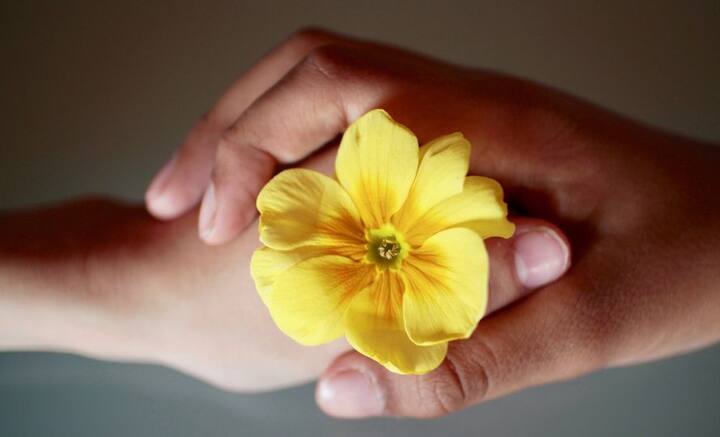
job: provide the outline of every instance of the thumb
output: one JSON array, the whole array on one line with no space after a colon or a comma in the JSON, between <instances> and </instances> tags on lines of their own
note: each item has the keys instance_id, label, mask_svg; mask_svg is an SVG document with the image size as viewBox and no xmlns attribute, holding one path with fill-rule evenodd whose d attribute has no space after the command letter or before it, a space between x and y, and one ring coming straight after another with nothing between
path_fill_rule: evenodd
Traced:
<instances>
[{"instance_id":1,"label":"thumb","mask_svg":"<svg viewBox=\"0 0 720 437\"><path fill-rule=\"evenodd\" d=\"M487 396L490 373L500 365L485 334L494 317L481 322L470 340L451 342L447 357L439 368L425 375L415 376L393 374L372 360L354 351L349 352L337 358L321 376L316 392L317 403L327 414L340 417L362 417L382 415L432 417L460 409ZM568 241L559 230L550 224L540 220L519 218L513 220L518 229L510 240L492 239L487 241L491 269L489 285L490 295L488 311L495 311L519 299L534 289L544 286L560 277L569 268L570 258Z\"/></svg>"}]
</instances>

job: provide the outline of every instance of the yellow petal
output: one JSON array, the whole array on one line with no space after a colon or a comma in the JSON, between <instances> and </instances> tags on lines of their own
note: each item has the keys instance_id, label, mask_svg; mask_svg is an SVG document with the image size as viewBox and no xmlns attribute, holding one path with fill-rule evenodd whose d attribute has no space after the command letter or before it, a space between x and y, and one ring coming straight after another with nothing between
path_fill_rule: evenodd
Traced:
<instances>
[{"instance_id":1,"label":"yellow petal","mask_svg":"<svg viewBox=\"0 0 720 437\"><path fill-rule=\"evenodd\" d=\"M472 229L483 238L496 237L509 238L513 233L515 228L513 223L507 220L507 207L503 200L503 191L499 183L489 178L477 176L470 176L465 178L463 192L448 199L438 204L432 208L417 221L414 226L406 231L406 239L414 246L420 245L424 240L441 231L453 227L464 227Z\"/></svg>"},{"instance_id":2,"label":"yellow petal","mask_svg":"<svg viewBox=\"0 0 720 437\"><path fill-rule=\"evenodd\" d=\"M357 207L367 228L377 228L388 222L391 216L398 211L406 199L417 170L419 150L417 140L412 132L392 119L384 110L376 109L365 114L349 126L343 136L336 161L336 173L339 181L349 194Z\"/></svg>"},{"instance_id":3,"label":"yellow petal","mask_svg":"<svg viewBox=\"0 0 720 437\"><path fill-rule=\"evenodd\" d=\"M436 139L425 145L420 149L421 159L417 174L406 201L403 206L393 218L393 222L398 229L402 230L409 229L424 214L434 206L447 199L462 192L465 178L468 170L470 151L470 144L461 133L454 133Z\"/></svg>"},{"instance_id":4,"label":"yellow petal","mask_svg":"<svg viewBox=\"0 0 720 437\"><path fill-rule=\"evenodd\" d=\"M307 246L291 250L285 251L274 250L267 247L261 247L254 252L251 261L251 273L257 290L263 302L266 302L266 297L270 292L274 283L278 277L282 273L299 262L312 257L320 256L326 254L323 247Z\"/></svg>"},{"instance_id":5,"label":"yellow petal","mask_svg":"<svg viewBox=\"0 0 720 437\"><path fill-rule=\"evenodd\" d=\"M426 347L414 344L407 335L403 326L402 315L402 282L400 274L387 269L377 278L376 282L355 296L345 316L346 339L356 350L378 362L393 372L403 374L421 374L429 372L439 366L447 353L447 344L440 344Z\"/></svg>"},{"instance_id":6,"label":"yellow petal","mask_svg":"<svg viewBox=\"0 0 720 437\"><path fill-rule=\"evenodd\" d=\"M343 317L352 297L371 283L375 273L374 266L335 255L327 255L307 259L298 263L277 277L270 291L265 297L265 301L276 324L283 332L299 343L306 345L314 345L329 342L343 335Z\"/></svg>"},{"instance_id":7,"label":"yellow petal","mask_svg":"<svg viewBox=\"0 0 720 437\"><path fill-rule=\"evenodd\" d=\"M421 248L413 250L403 263L406 285L403 301L403 311L405 328L412 341L420 345L431 345L469 337L485 311L488 298L488 258L482 238L472 231L464 228L453 228L441 232L427 239Z\"/></svg>"},{"instance_id":8,"label":"yellow petal","mask_svg":"<svg viewBox=\"0 0 720 437\"><path fill-rule=\"evenodd\" d=\"M279 173L264 187L257 199L257 207L260 213L260 241L271 249L286 250L303 246L331 246L336 249L335 253L349 256L354 252L362 249L364 234L358 212L348 194L336 181L322 174L306 169L290 169Z\"/></svg>"}]
</instances>

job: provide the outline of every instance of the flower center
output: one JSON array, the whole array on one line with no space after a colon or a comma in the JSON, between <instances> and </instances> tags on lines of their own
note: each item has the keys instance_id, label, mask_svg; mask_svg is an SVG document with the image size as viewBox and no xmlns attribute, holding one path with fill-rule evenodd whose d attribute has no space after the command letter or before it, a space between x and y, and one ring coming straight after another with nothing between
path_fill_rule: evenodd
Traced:
<instances>
[{"instance_id":1,"label":"flower center","mask_svg":"<svg viewBox=\"0 0 720 437\"><path fill-rule=\"evenodd\" d=\"M387 238L383 238L377 248L378 253L383 259L391 260L398 256L400 252L400 245L396 241Z\"/></svg>"},{"instance_id":2,"label":"flower center","mask_svg":"<svg viewBox=\"0 0 720 437\"><path fill-rule=\"evenodd\" d=\"M379 228L366 231L367 253L365 258L366 262L374 263L378 268L383 269L391 268L396 269L400 268L402 261L408 253L409 246L405 241L402 235L390 224L386 224Z\"/></svg>"}]
</instances>

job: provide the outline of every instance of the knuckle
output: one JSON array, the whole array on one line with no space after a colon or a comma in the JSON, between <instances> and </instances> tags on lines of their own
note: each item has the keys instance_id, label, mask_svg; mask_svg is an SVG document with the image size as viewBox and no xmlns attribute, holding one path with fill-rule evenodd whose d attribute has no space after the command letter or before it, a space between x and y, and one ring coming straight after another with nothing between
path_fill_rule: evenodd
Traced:
<instances>
[{"instance_id":1,"label":"knuckle","mask_svg":"<svg viewBox=\"0 0 720 437\"><path fill-rule=\"evenodd\" d=\"M249 109L247 113L242 116L231 126L220 133L220 139L218 149L218 153L231 159L239 155L243 157L248 154L246 149L269 150L266 145L271 138L276 138L280 123L276 120L272 121L258 117L251 113L253 109Z\"/></svg>"},{"instance_id":2,"label":"knuckle","mask_svg":"<svg viewBox=\"0 0 720 437\"><path fill-rule=\"evenodd\" d=\"M303 61L302 66L306 72L308 70L319 73L325 78L332 80L342 77L347 77L353 69L353 64L351 61L352 54L349 48L341 45L332 44L318 47L310 51Z\"/></svg>"},{"instance_id":3,"label":"knuckle","mask_svg":"<svg viewBox=\"0 0 720 437\"><path fill-rule=\"evenodd\" d=\"M218 129L221 124L219 117L215 109L211 109L203 114L196 123L193 127L194 130L205 131L209 131L214 129Z\"/></svg>"},{"instance_id":4,"label":"knuckle","mask_svg":"<svg viewBox=\"0 0 720 437\"><path fill-rule=\"evenodd\" d=\"M493 366L495 361L488 349L484 347L479 347L480 352L475 351L471 354L465 353L459 353L451 350L438 370L420 378L419 391L422 398L427 400L425 414L432 417L447 415L461 410L466 407L484 400L487 394L490 382L488 369Z\"/></svg>"},{"instance_id":5,"label":"knuckle","mask_svg":"<svg viewBox=\"0 0 720 437\"><path fill-rule=\"evenodd\" d=\"M363 87L371 85L374 92L379 92L389 87L397 87L407 85L408 74L400 65L389 60L386 53L378 53L365 47L342 44L329 44L315 48L308 54L300 65L301 71L307 74L318 76L329 84L335 84L341 82L350 82L355 86ZM413 73L412 80L418 80L419 76Z\"/></svg>"},{"instance_id":6,"label":"knuckle","mask_svg":"<svg viewBox=\"0 0 720 437\"><path fill-rule=\"evenodd\" d=\"M229 159L254 159L258 153L266 157L272 156L274 160L287 163L299 160L302 156L301 150L291 141L284 140L288 138L294 138L294 132L285 119L273 120L273 125L268 125L266 121L256 119L243 116L232 126L224 131L221 135L218 151L218 158Z\"/></svg>"},{"instance_id":7,"label":"knuckle","mask_svg":"<svg viewBox=\"0 0 720 437\"><path fill-rule=\"evenodd\" d=\"M265 180L271 177L275 164L275 160L272 155L251 145L242 145L231 140L222 139L220 143L216 155L216 162L212 172L212 180L218 185L231 184L235 193L242 194L246 190L249 196L253 196L258 192Z\"/></svg>"},{"instance_id":8,"label":"knuckle","mask_svg":"<svg viewBox=\"0 0 720 437\"><path fill-rule=\"evenodd\" d=\"M212 179L217 185L221 185L225 183L235 175L237 174L240 169L238 168L242 159L239 148L236 144L223 137L219 144L216 154L215 164L212 171Z\"/></svg>"},{"instance_id":9,"label":"knuckle","mask_svg":"<svg viewBox=\"0 0 720 437\"><path fill-rule=\"evenodd\" d=\"M466 403L466 392L462 382L451 365L444 364L441 368L438 376L431 377L428 385L428 392L423 398L432 400L427 404L431 411L431 416L443 416L458 411L463 408Z\"/></svg>"},{"instance_id":10,"label":"knuckle","mask_svg":"<svg viewBox=\"0 0 720 437\"><path fill-rule=\"evenodd\" d=\"M240 147L242 147L237 140L237 136L233 128L225 131L221 134L216 155L216 159L218 163L230 162L237 157Z\"/></svg>"},{"instance_id":11,"label":"knuckle","mask_svg":"<svg viewBox=\"0 0 720 437\"><path fill-rule=\"evenodd\" d=\"M245 143L251 142L255 140L255 129L251 129L246 122L246 117L242 116L233 125L222 131L218 147L218 154L222 153L227 155L238 150Z\"/></svg>"},{"instance_id":12,"label":"knuckle","mask_svg":"<svg viewBox=\"0 0 720 437\"><path fill-rule=\"evenodd\" d=\"M478 336L467 341L459 343L449 350L446 361L463 389L466 396L466 401L470 403L478 403L486 399L491 386L492 381L498 373L498 356L490 343Z\"/></svg>"}]
</instances>

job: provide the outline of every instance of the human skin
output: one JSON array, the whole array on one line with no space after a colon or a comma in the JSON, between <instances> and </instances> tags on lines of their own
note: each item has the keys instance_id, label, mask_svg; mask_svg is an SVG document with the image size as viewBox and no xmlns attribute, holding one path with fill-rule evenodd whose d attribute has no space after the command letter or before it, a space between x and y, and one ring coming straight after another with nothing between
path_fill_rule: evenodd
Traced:
<instances>
[{"instance_id":1,"label":"human skin","mask_svg":"<svg viewBox=\"0 0 720 437\"><path fill-rule=\"evenodd\" d=\"M188 215L171 223L160 223L148 214L141 205L124 204L105 199L83 199L44 209L10 213L0 216L0 350L47 350L74 353L107 360L158 363L176 368L223 388L247 391L264 390L301 383L317 376L333 357L348 348L341 342L312 349L301 347L277 330L258 296L249 274L249 257L258 244L256 230L248 230L233 243L220 247L208 247L197 238L195 216Z\"/></svg>"},{"instance_id":2,"label":"human skin","mask_svg":"<svg viewBox=\"0 0 720 437\"><path fill-rule=\"evenodd\" d=\"M482 320L470 340L452 343L445 363L437 370L424 376L397 376L354 351L342 355L322 374L317 393L318 404L329 414L345 417L384 415L435 417L531 386L574 377L602 368L644 362L694 350L717 342L720 337L720 204L716 201L720 182L720 149L712 145L656 130L546 87L503 75L450 65L394 48L314 30L298 32L243 75L194 128L174 159L158 176L146 195L148 209L159 218L171 219L193 208L204 194L199 221L199 236L213 246L233 241L254 217L252 205L259 190L279 165L293 165L336 137L352 120L371 108L382 107L418 134L421 142L451 131L461 131L474 144L470 172L498 179L506 189L509 202L516 212L555 223L566 232L573 247L573 267L563 278Z\"/></svg>"},{"instance_id":3,"label":"human skin","mask_svg":"<svg viewBox=\"0 0 720 437\"><path fill-rule=\"evenodd\" d=\"M124 204L105 199L83 199L51 207L0 215L0 350L46 350L75 353L108 360L157 363L176 368L225 389L245 391L267 390L302 383L317 378L333 359L350 348L343 340L317 347L301 347L278 330L261 301L249 273L250 256L259 245L255 223L230 244L211 247L197 239L196 211L166 224L151 217L141 205ZM537 219L514 218L519 232L511 239L486 240L491 262L489 311L496 310L560 275L569 267L568 248L562 233L553 226ZM329 173L335 150L330 150L303 164ZM521 260L523 272L516 269L516 260Z\"/></svg>"}]
</instances>

